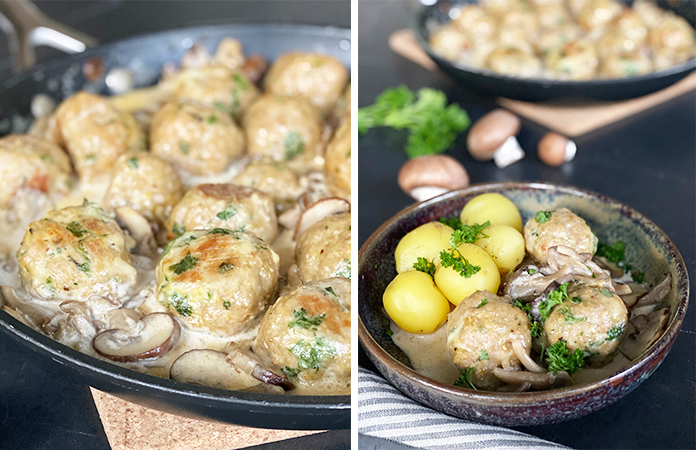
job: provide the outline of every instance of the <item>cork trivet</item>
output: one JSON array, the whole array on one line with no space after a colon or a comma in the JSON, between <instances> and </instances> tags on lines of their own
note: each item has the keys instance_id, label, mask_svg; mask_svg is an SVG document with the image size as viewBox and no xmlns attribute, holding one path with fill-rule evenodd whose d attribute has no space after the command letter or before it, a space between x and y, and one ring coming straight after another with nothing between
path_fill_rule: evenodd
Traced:
<instances>
[{"instance_id":1,"label":"cork trivet","mask_svg":"<svg viewBox=\"0 0 696 450\"><path fill-rule=\"evenodd\" d=\"M696 90L696 72L669 87L659 91L645 96L627 100L610 102L588 101L570 103L566 102L531 103L499 97L497 103L514 112L548 128L568 136L578 136L626 118L670 100L690 91ZM429 70L434 71L438 70L437 65L420 46L409 28L392 33L389 38L389 46L396 53Z\"/></svg>"},{"instance_id":2,"label":"cork trivet","mask_svg":"<svg viewBox=\"0 0 696 450\"><path fill-rule=\"evenodd\" d=\"M275 430L254 428L215 422L185 418L131 403L93 388L90 388L106 434L112 450L225 450L236 449L323 432L317 431Z\"/></svg>"}]
</instances>

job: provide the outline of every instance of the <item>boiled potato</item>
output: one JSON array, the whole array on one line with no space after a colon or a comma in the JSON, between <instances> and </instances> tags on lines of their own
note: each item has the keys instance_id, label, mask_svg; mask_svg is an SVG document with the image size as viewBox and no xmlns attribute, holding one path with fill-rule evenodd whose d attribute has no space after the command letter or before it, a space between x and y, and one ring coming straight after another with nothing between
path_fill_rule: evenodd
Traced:
<instances>
[{"instance_id":1,"label":"boiled potato","mask_svg":"<svg viewBox=\"0 0 696 450\"><path fill-rule=\"evenodd\" d=\"M471 265L480 267L479 271L467 278L450 267L443 267L439 257L436 261L436 272L434 278L437 287L451 303L458 305L465 298L477 291L484 290L494 293L497 293L500 282L500 274L497 266L488 254L483 250L475 245L465 243L460 245L458 249L461 256L467 260Z\"/></svg>"},{"instance_id":2,"label":"boiled potato","mask_svg":"<svg viewBox=\"0 0 696 450\"><path fill-rule=\"evenodd\" d=\"M414 269L413 265L417 262L417 257L422 257L431 261L440 254L440 251L449 248L449 240L454 230L450 227L439 222L430 222L419 227L413 230L404 236L399 243L395 251L396 267L398 273L406 272Z\"/></svg>"},{"instance_id":3,"label":"boiled potato","mask_svg":"<svg viewBox=\"0 0 696 450\"><path fill-rule=\"evenodd\" d=\"M484 229L483 233L489 237L477 240L474 244L484 250L491 258L502 274L513 270L522 262L525 254L525 241L521 233L512 227L507 225L493 225Z\"/></svg>"},{"instance_id":4,"label":"boiled potato","mask_svg":"<svg viewBox=\"0 0 696 450\"><path fill-rule=\"evenodd\" d=\"M409 333L424 334L432 333L446 322L450 308L447 300L437 288L431 277L425 273L413 270L398 274L387 287L383 295L383 303L388 315L398 326Z\"/></svg>"},{"instance_id":5,"label":"boiled potato","mask_svg":"<svg viewBox=\"0 0 696 450\"><path fill-rule=\"evenodd\" d=\"M508 199L502 195L497 193L485 193L475 197L466 204L460 215L461 222L468 225L476 224L484 224L487 220L492 225L507 225L522 233L522 223L521 216L516 206Z\"/></svg>"}]
</instances>

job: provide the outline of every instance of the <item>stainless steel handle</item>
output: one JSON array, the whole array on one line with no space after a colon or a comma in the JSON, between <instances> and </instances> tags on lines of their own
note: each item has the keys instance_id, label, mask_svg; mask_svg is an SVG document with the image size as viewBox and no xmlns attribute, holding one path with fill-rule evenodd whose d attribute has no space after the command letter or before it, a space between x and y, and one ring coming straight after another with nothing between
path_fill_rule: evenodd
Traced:
<instances>
[{"instance_id":1,"label":"stainless steel handle","mask_svg":"<svg viewBox=\"0 0 696 450\"><path fill-rule=\"evenodd\" d=\"M83 52L86 48L97 45L98 41L94 38L83 33L74 30L47 17L29 0L0 0L0 27L8 37L13 70L15 73L27 69L35 64L35 54L34 47L42 45L49 46L71 54Z\"/></svg>"}]
</instances>

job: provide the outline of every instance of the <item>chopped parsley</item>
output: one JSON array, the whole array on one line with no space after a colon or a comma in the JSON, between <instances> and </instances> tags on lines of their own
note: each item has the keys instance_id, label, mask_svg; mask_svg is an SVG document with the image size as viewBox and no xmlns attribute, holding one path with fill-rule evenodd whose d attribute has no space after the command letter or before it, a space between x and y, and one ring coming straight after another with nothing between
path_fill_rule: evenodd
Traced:
<instances>
[{"instance_id":1,"label":"chopped parsley","mask_svg":"<svg viewBox=\"0 0 696 450\"><path fill-rule=\"evenodd\" d=\"M128 164L130 168L134 170L139 168L139 165L138 158L134 157L128 160Z\"/></svg>"},{"instance_id":2,"label":"chopped parsley","mask_svg":"<svg viewBox=\"0 0 696 450\"><path fill-rule=\"evenodd\" d=\"M234 268L234 265L230 263L226 262L224 262L219 265L218 270L219 273L225 273Z\"/></svg>"},{"instance_id":3,"label":"chopped parsley","mask_svg":"<svg viewBox=\"0 0 696 450\"><path fill-rule=\"evenodd\" d=\"M433 262L423 257L418 257L416 262L412 267L418 271L423 272L433 277L436 271L436 267Z\"/></svg>"},{"instance_id":4,"label":"chopped parsley","mask_svg":"<svg viewBox=\"0 0 696 450\"><path fill-rule=\"evenodd\" d=\"M298 369L302 370L313 369L318 372L326 360L335 356L337 352L336 348L333 342L324 337L320 337L312 342L301 340L288 350L296 356L298 361Z\"/></svg>"},{"instance_id":5,"label":"chopped parsley","mask_svg":"<svg viewBox=\"0 0 696 450\"><path fill-rule=\"evenodd\" d=\"M606 297L611 298L615 295L614 294L611 290L604 288L598 288L599 292Z\"/></svg>"},{"instance_id":6,"label":"chopped parsley","mask_svg":"<svg viewBox=\"0 0 696 450\"><path fill-rule=\"evenodd\" d=\"M490 360L490 358L488 354L485 350L481 350L480 353L479 361L484 360Z\"/></svg>"},{"instance_id":7,"label":"chopped parsley","mask_svg":"<svg viewBox=\"0 0 696 450\"><path fill-rule=\"evenodd\" d=\"M234 80L238 85L241 90L245 90L248 88L248 84L246 80L239 75L241 74L236 73L232 75Z\"/></svg>"},{"instance_id":8,"label":"chopped parsley","mask_svg":"<svg viewBox=\"0 0 696 450\"><path fill-rule=\"evenodd\" d=\"M174 292L170 297L171 304L178 313L183 316L187 317L192 315L193 309L188 301L188 296L182 296L178 293Z\"/></svg>"},{"instance_id":9,"label":"chopped parsley","mask_svg":"<svg viewBox=\"0 0 696 450\"><path fill-rule=\"evenodd\" d=\"M344 258L341 264L337 270L332 274L336 277L341 277L349 279L351 279L351 260L347 258Z\"/></svg>"},{"instance_id":10,"label":"chopped parsley","mask_svg":"<svg viewBox=\"0 0 696 450\"><path fill-rule=\"evenodd\" d=\"M67 230L71 232L74 236L79 238L89 233L81 224L75 221L69 223L66 227Z\"/></svg>"},{"instance_id":11,"label":"chopped parsley","mask_svg":"<svg viewBox=\"0 0 696 450\"><path fill-rule=\"evenodd\" d=\"M209 235L213 234L222 235L228 235L232 234L232 231L224 228L215 228L206 233Z\"/></svg>"},{"instance_id":12,"label":"chopped parsley","mask_svg":"<svg viewBox=\"0 0 696 450\"><path fill-rule=\"evenodd\" d=\"M536 269L530 268L531 269L527 269L529 270L527 271L529 275L532 275L536 273L537 271Z\"/></svg>"},{"instance_id":13,"label":"chopped parsley","mask_svg":"<svg viewBox=\"0 0 696 450\"><path fill-rule=\"evenodd\" d=\"M538 223L546 223L549 219L553 211L538 211L536 214L535 218Z\"/></svg>"},{"instance_id":14,"label":"chopped parsley","mask_svg":"<svg viewBox=\"0 0 696 450\"><path fill-rule=\"evenodd\" d=\"M531 337L541 337L543 330L539 322L535 321L531 313L532 307L530 303L524 303L518 298L513 304L513 306L517 307L527 314L527 316L531 323L530 327Z\"/></svg>"},{"instance_id":15,"label":"chopped parsley","mask_svg":"<svg viewBox=\"0 0 696 450\"><path fill-rule=\"evenodd\" d=\"M88 275L90 275L90 271L89 262L87 262L80 264L76 264L77 268L81 271Z\"/></svg>"},{"instance_id":16,"label":"chopped parsley","mask_svg":"<svg viewBox=\"0 0 696 450\"><path fill-rule=\"evenodd\" d=\"M231 305L230 301L227 300L223 302L223 306L226 310L230 310L229 309Z\"/></svg>"},{"instance_id":17,"label":"chopped parsley","mask_svg":"<svg viewBox=\"0 0 696 450\"><path fill-rule=\"evenodd\" d=\"M183 259L178 263L174 264L169 267L169 270L173 272L178 275L180 275L185 272L195 267L199 259L195 257L191 256L190 250Z\"/></svg>"},{"instance_id":18,"label":"chopped parsley","mask_svg":"<svg viewBox=\"0 0 696 450\"><path fill-rule=\"evenodd\" d=\"M483 224L477 224L469 225L461 224L454 232L450 238L450 246L457 246L463 243L467 243L474 244L477 240L489 237L482 233L484 229L490 226L490 221L487 221Z\"/></svg>"},{"instance_id":19,"label":"chopped parsley","mask_svg":"<svg viewBox=\"0 0 696 450\"><path fill-rule=\"evenodd\" d=\"M333 298L339 298L339 297L334 291L332 288L333 287L327 287L323 289L326 295Z\"/></svg>"},{"instance_id":20,"label":"chopped parsley","mask_svg":"<svg viewBox=\"0 0 696 450\"><path fill-rule=\"evenodd\" d=\"M569 283L568 281L552 291L547 295L546 299L542 301L539 305L539 310L542 320L544 321L547 319L554 307L560 304L565 300L568 299L567 290Z\"/></svg>"},{"instance_id":21,"label":"chopped parsley","mask_svg":"<svg viewBox=\"0 0 696 450\"><path fill-rule=\"evenodd\" d=\"M290 378L294 378L298 376L302 370L303 369L287 367L287 366L282 369L286 376Z\"/></svg>"},{"instance_id":22,"label":"chopped parsley","mask_svg":"<svg viewBox=\"0 0 696 450\"><path fill-rule=\"evenodd\" d=\"M298 133L293 131L286 136L284 143L286 151L284 157L286 161L290 160L303 152L304 148L304 142L302 138Z\"/></svg>"},{"instance_id":23,"label":"chopped parsley","mask_svg":"<svg viewBox=\"0 0 696 450\"><path fill-rule=\"evenodd\" d=\"M469 278L477 273L481 270L481 266L475 266L469 263L461 254L459 250L455 248L451 248L448 252L444 250L440 252L440 262L442 267L447 268L451 267L455 272L459 273L461 277Z\"/></svg>"},{"instance_id":24,"label":"chopped parsley","mask_svg":"<svg viewBox=\"0 0 696 450\"><path fill-rule=\"evenodd\" d=\"M394 334L394 333L391 329L387 329L385 332L385 336L389 337L391 338Z\"/></svg>"},{"instance_id":25,"label":"chopped parsley","mask_svg":"<svg viewBox=\"0 0 696 450\"><path fill-rule=\"evenodd\" d=\"M488 305L488 300L484 298L477 307L478 308L480 308L486 305L487 303Z\"/></svg>"},{"instance_id":26,"label":"chopped parsley","mask_svg":"<svg viewBox=\"0 0 696 450\"><path fill-rule=\"evenodd\" d=\"M619 239L613 246L609 246L600 242L597 247L596 256L604 257L611 262L618 263L624 260L625 256L625 244Z\"/></svg>"},{"instance_id":27,"label":"chopped parsley","mask_svg":"<svg viewBox=\"0 0 696 450\"><path fill-rule=\"evenodd\" d=\"M222 220L227 220L232 217L236 215L237 211L232 204L228 204L224 210L216 214L217 217Z\"/></svg>"},{"instance_id":28,"label":"chopped parsley","mask_svg":"<svg viewBox=\"0 0 696 450\"><path fill-rule=\"evenodd\" d=\"M207 124L212 125L216 123L217 121L217 117L213 115L210 115L207 120Z\"/></svg>"},{"instance_id":29,"label":"chopped parsley","mask_svg":"<svg viewBox=\"0 0 696 450\"><path fill-rule=\"evenodd\" d=\"M576 323L587 320L587 317L576 317L569 308L568 306L563 306L559 311L564 317L565 322L570 323Z\"/></svg>"},{"instance_id":30,"label":"chopped parsley","mask_svg":"<svg viewBox=\"0 0 696 450\"><path fill-rule=\"evenodd\" d=\"M175 223L172 230L174 234L178 237L185 233L186 231L185 226L181 225L183 224Z\"/></svg>"},{"instance_id":31,"label":"chopped parsley","mask_svg":"<svg viewBox=\"0 0 696 450\"><path fill-rule=\"evenodd\" d=\"M632 272L632 279L637 283L643 283L644 281L644 273L636 271L634 272Z\"/></svg>"},{"instance_id":32,"label":"chopped parsley","mask_svg":"<svg viewBox=\"0 0 696 450\"><path fill-rule=\"evenodd\" d=\"M548 369L556 373L560 371L565 371L569 374L575 373L584 363L584 353L581 349L576 349L572 352L567 347L566 341L560 340L546 350L547 355L546 360L548 364Z\"/></svg>"},{"instance_id":33,"label":"chopped parsley","mask_svg":"<svg viewBox=\"0 0 696 450\"><path fill-rule=\"evenodd\" d=\"M179 143L179 149L186 155L190 154L189 153L190 148L189 143L186 142L182 140L180 140Z\"/></svg>"},{"instance_id":34,"label":"chopped parsley","mask_svg":"<svg viewBox=\"0 0 696 450\"><path fill-rule=\"evenodd\" d=\"M453 218L440 218L439 221L440 222L456 230L462 227L463 225L459 218L455 217Z\"/></svg>"},{"instance_id":35,"label":"chopped parsley","mask_svg":"<svg viewBox=\"0 0 696 450\"><path fill-rule=\"evenodd\" d=\"M312 331L316 331L318 327L322 324L326 315L325 313L311 316L308 316L305 308L301 308L300 310L293 310L293 316L296 319L288 323L289 328L294 328L304 329Z\"/></svg>"},{"instance_id":36,"label":"chopped parsley","mask_svg":"<svg viewBox=\"0 0 696 450\"><path fill-rule=\"evenodd\" d=\"M623 327L621 326L616 325L611 328L608 332L605 341L612 341L617 340L621 338L623 334Z\"/></svg>"},{"instance_id":37,"label":"chopped parsley","mask_svg":"<svg viewBox=\"0 0 696 450\"><path fill-rule=\"evenodd\" d=\"M543 332L543 329L539 323L540 322L534 321L529 315L530 319L531 323L532 323L530 327L531 336L534 337L538 337L542 336Z\"/></svg>"},{"instance_id":38,"label":"chopped parsley","mask_svg":"<svg viewBox=\"0 0 696 450\"><path fill-rule=\"evenodd\" d=\"M462 387L467 388L471 388L477 391L477 389L473 384L471 378L473 374L474 368L470 367L461 372L460 377L454 382L454 386Z\"/></svg>"}]
</instances>

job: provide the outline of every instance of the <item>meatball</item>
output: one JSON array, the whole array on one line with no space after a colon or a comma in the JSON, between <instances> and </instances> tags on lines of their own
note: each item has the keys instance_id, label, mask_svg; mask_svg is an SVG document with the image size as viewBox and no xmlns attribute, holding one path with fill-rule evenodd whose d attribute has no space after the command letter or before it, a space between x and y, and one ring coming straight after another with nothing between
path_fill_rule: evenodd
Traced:
<instances>
[{"instance_id":1,"label":"meatball","mask_svg":"<svg viewBox=\"0 0 696 450\"><path fill-rule=\"evenodd\" d=\"M117 158L128 151L137 150L145 150L146 140L143 132L132 115L121 112L114 107L104 98L83 91L61 102L55 114L57 140L69 153L78 176L86 181L104 174L109 174Z\"/></svg>"},{"instance_id":2,"label":"meatball","mask_svg":"<svg viewBox=\"0 0 696 450\"><path fill-rule=\"evenodd\" d=\"M131 257L126 244L132 239L125 235L111 216L94 203L85 202L82 206L70 207L50 212L42 219L31 223L18 252L19 273L24 290L44 299L61 301L74 300L84 300L93 295L102 296L117 305L136 282L137 273L131 262Z\"/></svg>"},{"instance_id":3,"label":"meatball","mask_svg":"<svg viewBox=\"0 0 696 450\"><path fill-rule=\"evenodd\" d=\"M586 253L592 257L596 251L598 240L584 220L566 208L560 208L550 211L539 211L537 216L529 220L524 227L525 246L528 253L537 263L546 264L546 255L549 248L557 246L569 247L577 253Z\"/></svg>"},{"instance_id":4,"label":"meatball","mask_svg":"<svg viewBox=\"0 0 696 450\"><path fill-rule=\"evenodd\" d=\"M471 45L471 40L468 35L456 27L450 25L439 28L430 37L430 45L435 52L445 58L451 60L456 61L460 59L461 54L469 49Z\"/></svg>"},{"instance_id":5,"label":"meatball","mask_svg":"<svg viewBox=\"0 0 696 450\"><path fill-rule=\"evenodd\" d=\"M615 55L609 56L603 59L601 64L600 75L605 77L616 78L633 77L652 72L653 70L653 64L650 58L643 53L637 52L638 53L623 55Z\"/></svg>"},{"instance_id":6,"label":"meatball","mask_svg":"<svg viewBox=\"0 0 696 450\"><path fill-rule=\"evenodd\" d=\"M248 110L244 118L244 128L247 140L249 153L269 156L278 161L295 161L303 165L313 161L321 145L323 126L323 122L320 111L303 99L296 99L276 97L269 95L263 95Z\"/></svg>"},{"instance_id":7,"label":"meatball","mask_svg":"<svg viewBox=\"0 0 696 450\"><path fill-rule=\"evenodd\" d=\"M340 190L350 191L351 185L351 121L349 117L336 131L333 137L327 147L325 157L325 169L327 173L329 181Z\"/></svg>"},{"instance_id":8,"label":"meatball","mask_svg":"<svg viewBox=\"0 0 696 450\"><path fill-rule=\"evenodd\" d=\"M554 76L561 79L578 80L583 80L592 79L596 74L599 62L595 48L589 41L581 39L569 42L550 51L545 58L546 67L551 71Z\"/></svg>"},{"instance_id":9,"label":"meatball","mask_svg":"<svg viewBox=\"0 0 696 450\"><path fill-rule=\"evenodd\" d=\"M263 317L254 346L255 352L269 359L276 366L282 369L292 382L302 384L315 386L320 383L333 391L349 387L351 355L350 281L343 278L333 278L324 280L310 282L279 298Z\"/></svg>"},{"instance_id":10,"label":"meatball","mask_svg":"<svg viewBox=\"0 0 696 450\"><path fill-rule=\"evenodd\" d=\"M338 124L342 123L346 118L350 118L351 114L351 84L349 82L343 94L337 103L333 115L334 120Z\"/></svg>"},{"instance_id":11,"label":"meatball","mask_svg":"<svg viewBox=\"0 0 696 450\"><path fill-rule=\"evenodd\" d=\"M577 21L580 26L589 31L606 27L611 23L614 18L621 14L623 10L622 5L615 0L589 0L582 8L577 16Z\"/></svg>"},{"instance_id":12,"label":"meatball","mask_svg":"<svg viewBox=\"0 0 696 450\"><path fill-rule=\"evenodd\" d=\"M657 27L663 20L667 12L661 8L651 0L636 0L633 4L633 9L647 27L650 29Z\"/></svg>"},{"instance_id":13,"label":"meatball","mask_svg":"<svg viewBox=\"0 0 696 450\"><path fill-rule=\"evenodd\" d=\"M696 56L696 38L695 31L684 18L677 16L669 16L656 27L649 32L648 39L656 54L656 61L660 69L668 67L688 60Z\"/></svg>"},{"instance_id":14,"label":"meatball","mask_svg":"<svg viewBox=\"0 0 696 450\"><path fill-rule=\"evenodd\" d=\"M245 144L244 134L229 115L217 109L200 104L172 102L164 105L154 116L150 128L150 149L152 153L169 161L178 170L195 175L210 175L224 171L233 159L244 152Z\"/></svg>"},{"instance_id":15,"label":"meatball","mask_svg":"<svg viewBox=\"0 0 696 450\"><path fill-rule=\"evenodd\" d=\"M507 76L533 78L541 76L543 67L540 59L533 55L519 48L505 47L500 47L491 52L488 58L488 67L493 71Z\"/></svg>"},{"instance_id":16,"label":"meatball","mask_svg":"<svg viewBox=\"0 0 696 450\"><path fill-rule=\"evenodd\" d=\"M175 205L180 201L184 194L184 188L177 174L168 162L156 156L145 153L130 153L121 156L116 162L113 177L105 198L104 203L114 209L121 206L127 206L137 211L158 228L163 228L166 220Z\"/></svg>"},{"instance_id":17,"label":"meatball","mask_svg":"<svg viewBox=\"0 0 696 450\"><path fill-rule=\"evenodd\" d=\"M277 234L277 221L273 201L269 195L252 188L230 184L203 184L189 190L184 197L173 209L166 222L167 237L171 239L178 236L187 231L198 230L209 230L218 227L242 231L255 235L265 241L270 242L274 240Z\"/></svg>"},{"instance_id":18,"label":"meatball","mask_svg":"<svg viewBox=\"0 0 696 450\"><path fill-rule=\"evenodd\" d=\"M243 72L220 65L210 65L199 68L185 69L163 81L163 88L169 91L174 99L180 101L202 103L236 117L240 117L246 109L256 98L259 94L256 87Z\"/></svg>"},{"instance_id":19,"label":"meatball","mask_svg":"<svg viewBox=\"0 0 696 450\"><path fill-rule=\"evenodd\" d=\"M303 98L313 105L326 112L332 112L348 81L348 70L335 58L314 53L291 52L281 56L271 66L264 80L265 87L267 92L276 96L295 97Z\"/></svg>"},{"instance_id":20,"label":"meatball","mask_svg":"<svg viewBox=\"0 0 696 450\"><path fill-rule=\"evenodd\" d=\"M520 26L514 25L512 26L503 26L499 27L497 43L499 47L508 48L512 48L520 50L531 55L534 55L534 49L528 39L529 33L526 29Z\"/></svg>"},{"instance_id":21,"label":"meatball","mask_svg":"<svg viewBox=\"0 0 696 450\"><path fill-rule=\"evenodd\" d=\"M451 22L456 28L465 33L476 43L480 43L492 40L494 38L496 30L496 20L479 6L475 5L466 5L460 9L460 13L458 17Z\"/></svg>"},{"instance_id":22,"label":"meatball","mask_svg":"<svg viewBox=\"0 0 696 450\"><path fill-rule=\"evenodd\" d=\"M555 3L537 6L536 11L540 26L546 30L552 30L561 29L571 23L572 19L563 4Z\"/></svg>"},{"instance_id":23,"label":"meatball","mask_svg":"<svg viewBox=\"0 0 696 450\"><path fill-rule=\"evenodd\" d=\"M493 373L494 369L498 367L505 369L518 369L521 363L513 348L513 342L520 342L528 355L531 349L530 321L523 311L513 306L510 297L499 297L489 291L477 291L462 301L450 315L447 324L447 344L454 364L462 370L473 367L472 383L479 388L490 389L496 388L498 383Z\"/></svg>"},{"instance_id":24,"label":"meatball","mask_svg":"<svg viewBox=\"0 0 696 450\"><path fill-rule=\"evenodd\" d=\"M34 189L42 192L53 198L65 195L69 189L71 181L70 176L71 170L69 158L61 148L54 144L28 135L9 135L0 139L0 208L7 209L11 208L13 201L20 190L25 189Z\"/></svg>"},{"instance_id":25,"label":"meatball","mask_svg":"<svg viewBox=\"0 0 696 450\"><path fill-rule=\"evenodd\" d=\"M628 317L628 312L623 300L611 291L601 287L589 285L577 285L568 290L568 295L570 299L555 307L549 315L544 324L544 332L550 346L563 339L569 350L581 349L594 364L600 364L609 361L619 346Z\"/></svg>"},{"instance_id":26,"label":"meatball","mask_svg":"<svg viewBox=\"0 0 696 450\"><path fill-rule=\"evenodd\" d=\"M304 231L299 238L296 248L296 257L301 279L305 282L324 279L332 277L351 277L351 214L348 212L329 216L321 220Z\"/></svg>"},{"instance_id":27,"label":"meatball","mask_svg":"<svg viewBox=\"0 0 696 450\"><path fill-rule=\"evenodd\" d=\"M299 196L302 191L297 175L282 162L252 161L235 177L233 181L235 185L245 186L259 190L271 196L277 205L282 205L293 201Z\"/></svg>"},{"instance_id":28,"label":"meatball","mask_svg":"<svg viewBox=\"0 0 696 450\"><path fill-rule=\"evenodd\" d=\"M534 43L537 50L540 54L544 55L548 54L555 49L564 45L569 42L576 40L583 34L581 30L577 25L571 24L552 30L548 30L537 37Z\"/></svg>"},{"instance_id":29,"label":"meatball","mask_svg":"<svg viewBox=\"0 0 696 450\"><path fill-rule=\"evenodd\" d=\"M157 282L157 298L170 312L191 328L207 331L219 336L228 336L250 329L254 323L254 319L260 315L277 289L279 256L255 236L241 232L218 228L211 230L189 231L171 242L165 250L156 270Z\"/></svg>"}]
</instances>

